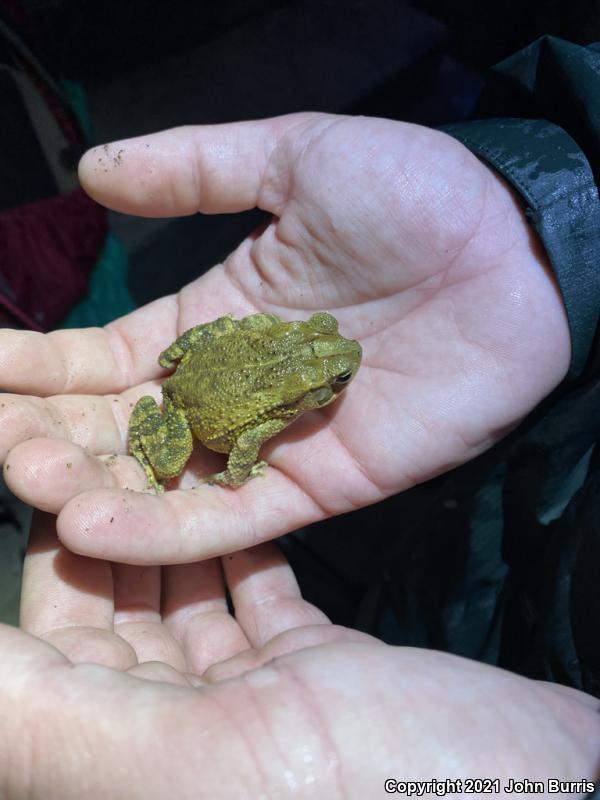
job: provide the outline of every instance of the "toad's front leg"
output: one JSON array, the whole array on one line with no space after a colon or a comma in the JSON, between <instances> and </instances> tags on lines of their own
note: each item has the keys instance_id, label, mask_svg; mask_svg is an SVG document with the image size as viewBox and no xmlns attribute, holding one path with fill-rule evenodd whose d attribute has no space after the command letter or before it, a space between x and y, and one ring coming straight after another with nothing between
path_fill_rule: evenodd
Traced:
<instances>
[{"instance_id":1,"label":"toad's front leg","mask_svg":"<svg viewBox=\"0 0 600 800\"><path fill-rule=\"evenodd\" d=\"M167 482L181 473L192 452L193 446L193 436L184 413L165 397L163 413L152 397L144 396L137 402L131 417L129 427L129 445L130 451L144 468L150 486L160 492L164 490L163 484Z\"/></svg>"},{"instance_id":2,"label":"toad's front leg","mask_svg":"<svg viewBox=\"0 0 600 800\"><path fill-rule=\"evenodd\" d=\"M214 483L222 485L241 486L252 478L262 473L267 465L266 461L257 461L260 448L264 442L276 435L289 424L289 420L273 419L262 423L242 433L235 442L229 454L227 467L224 471L208 476L199 482L204 483Z\"/></svg>"}]
</instances>

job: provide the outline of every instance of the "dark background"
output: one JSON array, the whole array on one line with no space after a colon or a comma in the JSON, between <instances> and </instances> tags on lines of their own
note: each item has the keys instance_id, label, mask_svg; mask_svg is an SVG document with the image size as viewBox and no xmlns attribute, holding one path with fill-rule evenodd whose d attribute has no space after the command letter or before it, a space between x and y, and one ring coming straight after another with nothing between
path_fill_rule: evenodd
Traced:
<instances>
[{"instance_id":1,"label":"dark background","mask_svg":"<svg viewBox=\"0 0 600 800\"><path fill-rule=\"evenodd\" d=\"M78 0L3 0L0 15L15 28L52 74L81 82L87 94L95 142L108 141L177 125L212 123L269 116L302 110L385 116L434 126L469 116L473 111L487 67L545 33L585 43L599 37L600 3L580 0L506 0L500 3L482 3L475 0L296 0L221 0L217 2L180 0L164 3L135 0L82 3ZM129 283L136 302L141 303L175 290L224 257L261 219L257 212L228 217L194 218L177 221L136 221L113 216L112 225L129 249L131 260Z\"/></svg>"}]
</instances>

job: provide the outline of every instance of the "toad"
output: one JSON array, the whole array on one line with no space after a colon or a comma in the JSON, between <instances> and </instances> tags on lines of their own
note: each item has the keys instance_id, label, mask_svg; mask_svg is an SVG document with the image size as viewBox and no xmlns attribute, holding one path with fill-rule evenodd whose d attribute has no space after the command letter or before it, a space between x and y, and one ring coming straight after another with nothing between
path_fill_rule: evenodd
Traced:
<instances>
[{"instance_id":1,"label":"toad","mask_svg":"<svg viewBox=\"0 0 600 800\"><path fill-rule=\"evenodd\" d=\"M335 400L349 384L359 368L362 352L358 342L344 338L338 332L338 321L329 313L317 312L307 321L283 321L273 314L259 313L237 320L230 315L191 328L160 354L159 365L176 371L162 384L163 411L152 397L144 396L136 403L129 425L129 449L144 468L150 486L162 492L166 483L181 473L192 452L194 436L209 449L228 455L227 468L200 481L239 487L264 470L266 462L258 460L260 445L280 432L304 412L323 407Z\"/></svg>"}]
</instances>

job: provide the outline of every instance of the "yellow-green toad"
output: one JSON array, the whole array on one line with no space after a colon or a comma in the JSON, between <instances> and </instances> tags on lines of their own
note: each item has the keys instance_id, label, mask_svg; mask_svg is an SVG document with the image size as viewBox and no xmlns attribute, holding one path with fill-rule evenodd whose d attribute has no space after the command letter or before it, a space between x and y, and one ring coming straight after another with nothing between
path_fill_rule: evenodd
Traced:
<instances>
[{"instance_id":1,"label":"yellow-green toad","mask_svg":"<svg viewBox=\"0 0 600 800\"><path fill-rule=\"evenodd\" d=\"M359 343L339 335L337 319L325 312L318 312L307 321L284 322L273 314L255 314L239 320L226 316L188 330L160 355L158 364L167 369L175 367L177 371L162 384L164 411L148 396L142 397L135 406L129 425L130 450L144 468L150 485L161 492L165 483L180 474L193 451L193 434L209 449L229 454L226 470L206 477L203 481L235 486L243 484L262 470L266 464L257 460L261 445L282 430L305 411L323 407L334 400L350 382L359 368L362 353Z\"/></svg>"}]
</instances>

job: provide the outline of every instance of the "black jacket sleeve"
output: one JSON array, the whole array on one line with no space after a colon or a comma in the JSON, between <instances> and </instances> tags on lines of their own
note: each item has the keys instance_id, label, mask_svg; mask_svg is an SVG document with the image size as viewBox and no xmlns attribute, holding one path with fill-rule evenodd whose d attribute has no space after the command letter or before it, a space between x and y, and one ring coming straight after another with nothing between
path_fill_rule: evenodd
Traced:
<instances>
[{"instance_id":1,"label":"black jacket sleeve","mask_svg":"<svg viewBox=\"0 0 600 800\"><path fill-rule=\"evenodd\" d=\"M570 377L577 377L585 366L598 325L600 305L600 204L597 185L600 174L600 45L583 47L552 37L543 37L494 68L494 78L484 94L477 120L445 126L443 130L455 137L504 176L522 196L528 217L544 245L561 289L569 321L572 347Z\"/></svg>"}]
</instances>

